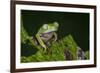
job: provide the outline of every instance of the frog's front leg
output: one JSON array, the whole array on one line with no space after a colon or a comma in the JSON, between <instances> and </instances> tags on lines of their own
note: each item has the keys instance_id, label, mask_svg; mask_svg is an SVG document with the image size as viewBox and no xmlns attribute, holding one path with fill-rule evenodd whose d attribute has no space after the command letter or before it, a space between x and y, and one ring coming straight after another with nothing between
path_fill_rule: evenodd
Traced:
<instances>
[{"instance_id":1,"label":"frog's front leg","mask_svg":"<svg viewBox=\"0 0 100 73\"><path fill-rule=\"evenodd\" d=\"M44 51L46 51L46 47L39 34L36 34L36 37L39 43L44 49Z\"/></svg>"},{"instance_id":2,"label":"frog's front leg","mask_svg":"<svg viewBox=\"0 0 100 73\"><path fill-rule=\"evenodd\" d=\"M55 31L54 33L54 41L58 40L57 39L57 35Z\"/></svg>"}]
</instances>

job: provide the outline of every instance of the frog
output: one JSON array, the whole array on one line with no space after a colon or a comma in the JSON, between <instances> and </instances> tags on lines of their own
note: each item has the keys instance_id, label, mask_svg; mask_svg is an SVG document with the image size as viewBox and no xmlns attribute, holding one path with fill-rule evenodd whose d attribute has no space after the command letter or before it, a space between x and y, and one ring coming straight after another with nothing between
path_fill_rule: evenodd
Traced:
<instances>
[{"instance_id":1,"label":"frog","mask_svg":"<svg viewBox=\"0 0 100 73\"><path fill-rule=\"evenodd\" d=\"M38 41L39 45L44 48L44 51L46 51L48 47L48 44L50 47L50 43L51 39L53 43L54 42L57 41L57 33L56 33L58 29L59 25L58 22L54 22L52 23L44 24L40 27L35 36L37 41Z\"/></svg>"}]
</instances>

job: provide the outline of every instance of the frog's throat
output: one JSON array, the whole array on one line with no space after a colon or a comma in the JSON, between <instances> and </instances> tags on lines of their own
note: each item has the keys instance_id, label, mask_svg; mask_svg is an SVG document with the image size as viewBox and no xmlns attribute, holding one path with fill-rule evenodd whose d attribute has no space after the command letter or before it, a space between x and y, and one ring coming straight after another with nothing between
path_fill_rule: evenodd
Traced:
<instances>
[{"instance_id":1,"label":"frog's throat","mask_svg":"<svg viewBox=\"0 0 100 73\"><path fill-rule=\"evenodd\" d=\"M42 33L45 33L53 32L57 31L57 29L53 29L51 30L47 30Z\"/></svg>"}]
</instances>

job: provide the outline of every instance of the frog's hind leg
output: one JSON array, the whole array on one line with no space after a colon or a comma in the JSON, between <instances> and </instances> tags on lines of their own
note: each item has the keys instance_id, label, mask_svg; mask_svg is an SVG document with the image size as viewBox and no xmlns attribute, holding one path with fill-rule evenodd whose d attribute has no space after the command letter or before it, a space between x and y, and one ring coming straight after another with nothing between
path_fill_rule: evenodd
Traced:
<instances>
[{"instance_id":1,"label":"frog's hind leg","mask_svg":"<svg viewBox=\"0 0 100 73\"><path fill-rule=\"evenodd\" d=\"M44 48L44 52L46 52L46 47L44 43L41 39L39 35L37 33L36 37L40 45Z\"/></svg>"}]
</instances>

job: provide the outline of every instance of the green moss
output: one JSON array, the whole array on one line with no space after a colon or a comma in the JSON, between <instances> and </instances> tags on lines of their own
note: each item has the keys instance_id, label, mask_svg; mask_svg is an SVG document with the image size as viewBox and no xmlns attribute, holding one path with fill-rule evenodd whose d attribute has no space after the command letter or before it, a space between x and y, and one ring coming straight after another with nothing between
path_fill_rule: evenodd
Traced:
<instances>
[{"instance_id":1,"label":"green moss","mask_svg":"<svg viewBox=\"0 0 100 73\"><path fill-rule=\"evenodd\" d=\"M77 45L75 41L71 35L69 35L67 36L60 41L63 41L63 44L66 46L73 56L73 59L76 60L77 58L77 53L76 55L77 49Z\"/></svg>"},{"instance_id":2,"label":"green moss","mask_svg":"<svg viewBox=\"0 0 100 73\"><path fill-rule=\"evenodd\" d=\"M86 51L85 54L86 59L89 59L90 56L89 51Z\"/></svg>"}]
</instances>

